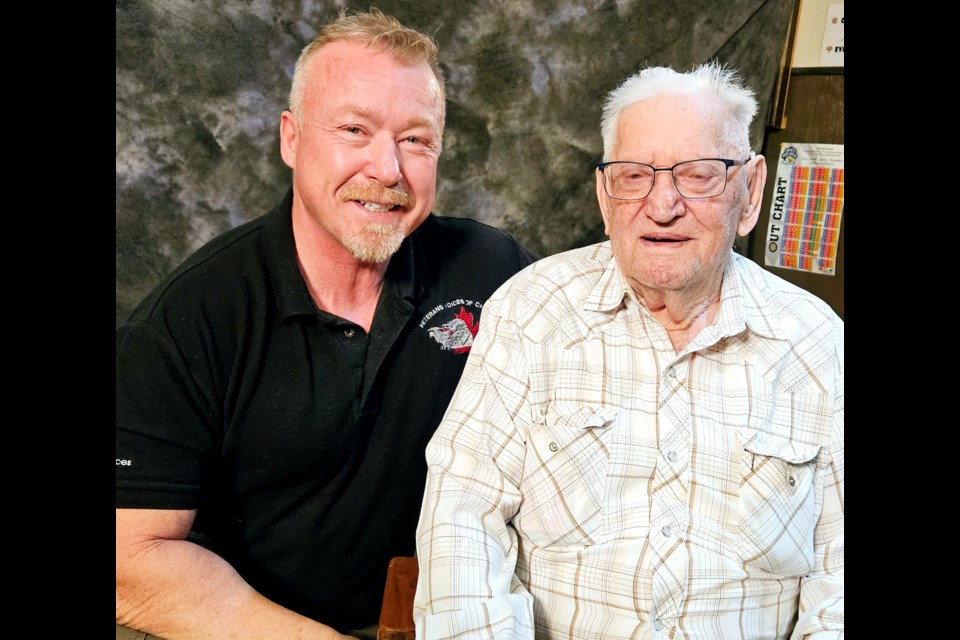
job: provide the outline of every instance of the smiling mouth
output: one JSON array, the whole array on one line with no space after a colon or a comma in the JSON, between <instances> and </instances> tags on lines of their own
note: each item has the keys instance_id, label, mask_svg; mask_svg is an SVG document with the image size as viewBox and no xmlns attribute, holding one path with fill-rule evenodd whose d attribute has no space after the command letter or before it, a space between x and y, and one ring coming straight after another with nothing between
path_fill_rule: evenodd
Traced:
<instances>
[{"instance_id":1,"label":"smiling mouth","mask_svg":"<svg viewBox=\"0 0 960 640\"><path fill-rule=\"evenodd\" d=\"M359 200L357 202L366 209L375 212L385 212L394 210L400 208L400 205L390 204L384 204Z\"/></svg>"}]
</instances>

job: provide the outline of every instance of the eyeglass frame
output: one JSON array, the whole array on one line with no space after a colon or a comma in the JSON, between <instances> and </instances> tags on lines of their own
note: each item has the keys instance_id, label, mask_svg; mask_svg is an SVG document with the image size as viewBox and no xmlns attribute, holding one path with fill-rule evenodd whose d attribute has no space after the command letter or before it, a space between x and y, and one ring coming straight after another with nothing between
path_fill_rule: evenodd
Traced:
<instances>
[{"instance_id":1,"label":"eyeglass frame","mask_svg":"<svg viewBox=\"0 0 960 640\"><path fill-rule=\"evenodd\" d=\"M675 188L682 197L689 199L702 199L716 197L723 194L729 179L729 171L731 167L745 165L756 156L752 150L750 156L743 160L736 160L725 158L703 158L681 161L670 167L658 168L650 164L633 161L611 161L598 163L597 168L602 175L604 190L610 198L622 201L635 201L647 199L655 186L657 172L669 171ZM726 174L722 189L719 193L709 196L686 196L680 190L673 172L676 166L699 161L720 161L724 163L726 168ZM606 167L615 164L630 164L641 165L651 168L654 174L649 191L643 197L635 198L619 198L610 194L606 181L606 175L604 171Z\"/></svg>"}]
</instances>

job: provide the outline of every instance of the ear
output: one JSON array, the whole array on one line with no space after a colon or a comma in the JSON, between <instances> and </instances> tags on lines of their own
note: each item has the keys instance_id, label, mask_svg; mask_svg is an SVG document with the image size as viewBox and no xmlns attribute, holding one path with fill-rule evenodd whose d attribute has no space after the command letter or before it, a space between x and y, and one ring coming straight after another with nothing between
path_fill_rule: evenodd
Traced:
<instances>
[{"instance_id":1,"label":"ear","mask_svg":"<svg viewBox=\"0 0 960 640\"><path fill-rule=\"evenodd\" d=\"M749 161L745 167L748 183L747 188L748 200L740 216L737 231L739 236L747 236L757 223L762 203L763 194L767 173L767 169L764 156L758 155Z\"/></svg>"},{"instance_id":2,"label":"ear","mask_svg":"<svg viewBox=\"0 0 960 640\"><path fill-rule=\"evenodd\" d=\"M281 113L280 132L280 153L284 162L289 168L294 169L296 162L297 147L299 140L299 128L292 112L288 110Z\"/></svg>"},{"instance_id":3,"label":"ear","mask_svg":"<svg viewBox=\"0 0 960 640\"><path fill-rule=\"evenodd\" d=\"M608 237L610 234L610 219L608 211L608 207L610 206L609 199L606 193L603 183L603 173L598 169L595 170L596 178L596 193L601 213L604 223L604 232Z\"/></svg>"}]
</instances>

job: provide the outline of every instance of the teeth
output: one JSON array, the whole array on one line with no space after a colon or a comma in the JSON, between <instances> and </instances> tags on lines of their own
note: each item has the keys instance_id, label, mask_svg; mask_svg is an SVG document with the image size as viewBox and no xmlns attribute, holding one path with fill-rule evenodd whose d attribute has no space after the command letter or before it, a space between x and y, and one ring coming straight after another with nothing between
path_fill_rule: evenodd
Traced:
<instances>
[{"instance_id":1,"label":"teeth","mask_svg":"<svg viewBox=\"0 0 960 640\"><path fill-rule=\"evenodd\" d=\"M393 207L393 205L383 205L375 203L366 202L362 202L362 205L367 209L372 211L381 212L390 211Z\"/></svg>"}]
</instances>

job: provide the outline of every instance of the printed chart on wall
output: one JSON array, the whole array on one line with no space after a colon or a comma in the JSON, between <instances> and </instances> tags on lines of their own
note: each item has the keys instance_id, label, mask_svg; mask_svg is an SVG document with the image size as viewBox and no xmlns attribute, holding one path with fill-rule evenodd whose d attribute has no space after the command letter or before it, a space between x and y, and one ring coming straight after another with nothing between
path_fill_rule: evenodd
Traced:
<instances>
[{"instance_id":1,"label":"printed chart on wall","mask_svg":"<svg viewBox=\"0 0 960 640\"><path fill-rule=\"evenodd\" d=\"M771 206L765 261L765 265L835 276L838 241L844 202L844 144L781 143Z\"/></svg>"}]
</instances>

